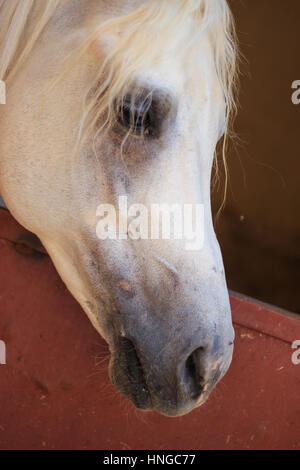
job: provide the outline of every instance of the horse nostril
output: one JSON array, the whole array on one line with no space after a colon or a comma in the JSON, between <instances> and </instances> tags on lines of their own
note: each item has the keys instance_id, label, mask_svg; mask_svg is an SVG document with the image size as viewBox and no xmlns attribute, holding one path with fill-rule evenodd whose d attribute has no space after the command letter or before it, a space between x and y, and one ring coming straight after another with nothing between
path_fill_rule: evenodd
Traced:
<instances>
[{"instance_id":1,"label":"horse nostril","mask_svg":"<svg viewBox=\"0 0 300 470\"><path fill-rule=\"evenodd\" d=\"M204 374L201 364L201 358L204 352L204 348L200 347L191 353L187 360L185 365L186 369L186 375L187 381L190 386L190 394L192 399L196 399L200 396L203 391L203 387L205 381L203 376Z\"/></svg>"}]
</instances>

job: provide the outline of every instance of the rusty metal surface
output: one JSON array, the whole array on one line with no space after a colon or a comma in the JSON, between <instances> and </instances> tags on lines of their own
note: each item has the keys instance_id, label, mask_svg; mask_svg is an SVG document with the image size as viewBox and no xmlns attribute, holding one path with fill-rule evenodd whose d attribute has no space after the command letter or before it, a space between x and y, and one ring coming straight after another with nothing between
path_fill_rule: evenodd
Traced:
<instances>
[{"instance_id":1,"label":"rusty metal surface","mask_svg":"<svg viewBox=\"0 0 300 470\"><path fill-rule=\"evenodd\" d=\"M0 449L300 449L300 367L291 363L291 342L300 338L300 322L298 318L281 313L272 308L235 295L231 299L236 335L234 359L229 372L215 390L206 404L185 417L173 419L150 413L138 412L114 390L107 376L108 351L106 345L93 328L79 306L67 291L44 250L28 232L17 224L7 211L0 210L0 339L5 341L7 350L6 365L0 365Z\"/></svg>"}]
</instances>

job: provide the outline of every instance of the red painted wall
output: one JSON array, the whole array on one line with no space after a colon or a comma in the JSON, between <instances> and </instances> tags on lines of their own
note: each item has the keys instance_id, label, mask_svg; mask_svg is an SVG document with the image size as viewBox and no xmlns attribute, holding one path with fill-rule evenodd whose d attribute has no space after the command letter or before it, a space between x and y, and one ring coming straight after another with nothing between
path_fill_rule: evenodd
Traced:
<instances>
[{"instance_id":1,"label":"red painted wall","mask_svg":"<svg viewBox=\"0 0 300 470\"><path fill-rule=\"evenodd\" d=\"M48 256L31 242L30 236L6 211L0 210L0 338L6 342L8 364L0 366L0 449L208 449L300 449L300 366L293 365L291 343L300 337L300 320L271 308L233 294L231 299L236 335L235 352L231 368L204 406L181 418L167 418L155 413L143 413L136 410L110 384L107 374L108 349L59 278Z\"/></svg>"}]
</instances>

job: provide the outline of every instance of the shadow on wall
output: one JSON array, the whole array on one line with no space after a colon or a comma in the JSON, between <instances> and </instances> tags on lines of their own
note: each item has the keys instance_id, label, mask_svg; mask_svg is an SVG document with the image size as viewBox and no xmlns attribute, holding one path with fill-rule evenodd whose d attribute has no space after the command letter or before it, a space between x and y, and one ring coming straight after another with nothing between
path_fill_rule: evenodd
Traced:
<instances>
[{"instance_id":1,"label":"shadow on wall","mask_svg":"<svg viewBox=\"0 0 300 470\"><path fill-rule=\"evenodd\" d=\"M300 79L300 58L298 50L298 26L300 14L300 1L296 0L232 0L230 2L236 21L241 50L246 59L242 65L242 70L239 113L235 127L240 141L230 148L228 154L229 178L229 192L226 207L216 225L217 234L222 248L228 283L230 288L290 310L300 313L300 197L299 193L300 171L299 151L300 137L300 106L292 103L292 82ZM220 188L213 192L213 205L215 210L220 203L222 192Z\"/></svg>"}]
</instances>

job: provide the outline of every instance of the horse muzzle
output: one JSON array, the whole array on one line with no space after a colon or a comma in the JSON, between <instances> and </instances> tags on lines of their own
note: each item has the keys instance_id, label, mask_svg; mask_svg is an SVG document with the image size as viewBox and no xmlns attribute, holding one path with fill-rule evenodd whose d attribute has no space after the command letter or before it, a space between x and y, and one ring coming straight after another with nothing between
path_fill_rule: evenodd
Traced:
<instances>
[{"instance_id":1,"label":"horse muzzle","mask_svg":"<svg viewBox=\"0 0 300 470\"><path fill-rule=\"evenodd\" d=\"M222 347L219 337L215 337L211 346L200 343L197 347L193 347L177 357L176 354L165 354L161 351L157 351L156 358L154 354L147 355L144 348L139 348L137 344L125 337L120 337L110 362L110 376L112 382L120 392L124 395L138 408L144 410L155 410L167 416L177 416L184 415L205 402L213 388L226 372L231 362L233 347L233 338L227 342L227 348ZM165 350L169 349L167 344Z\"/></svg>"}]
</instances>

